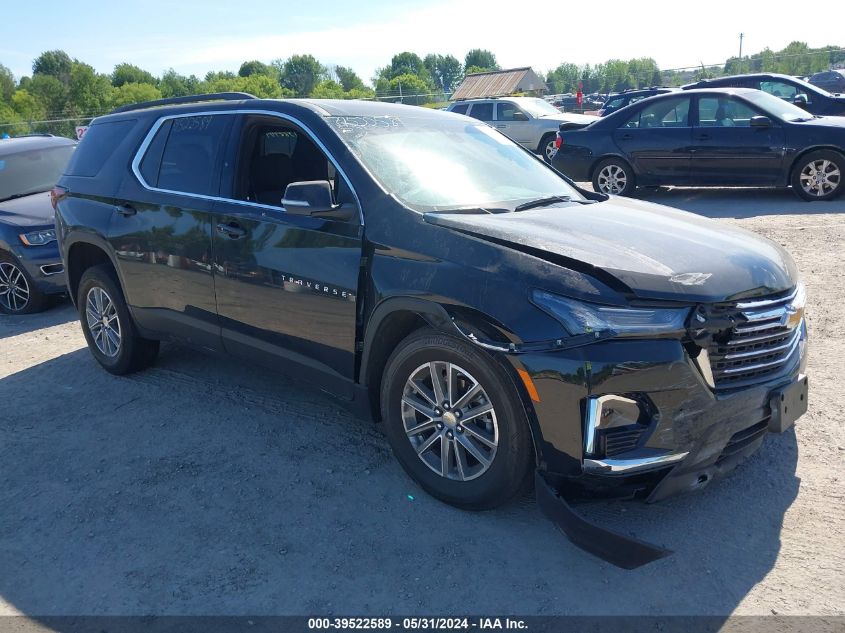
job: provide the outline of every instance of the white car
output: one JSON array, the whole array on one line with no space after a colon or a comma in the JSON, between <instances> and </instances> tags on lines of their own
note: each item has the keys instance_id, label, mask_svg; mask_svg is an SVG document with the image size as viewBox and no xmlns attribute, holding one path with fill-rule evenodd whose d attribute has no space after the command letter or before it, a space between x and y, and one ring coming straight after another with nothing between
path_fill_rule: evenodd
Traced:
<instances>
[{"instance_id":1,"label":"white car","mask_svg":"<svg viewBox=\"0 0 845 633\"><path fill-rule=\"evenodd\" d=\"M559 129L576 129L585 127L600 118L595 116L571 113L563 113L542 98L528 97L501 97L497 98L470 99L458 101L449 105L447 111L470 116L489 124L513 140L542 156L546 161L550 161L555 151L555 138Z\"/></svg>"}]
</instances>

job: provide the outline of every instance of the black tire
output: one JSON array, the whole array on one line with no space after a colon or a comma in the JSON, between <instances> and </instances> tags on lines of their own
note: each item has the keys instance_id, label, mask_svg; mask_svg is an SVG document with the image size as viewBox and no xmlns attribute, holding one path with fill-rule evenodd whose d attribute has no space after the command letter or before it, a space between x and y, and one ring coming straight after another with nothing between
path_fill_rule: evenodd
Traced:
<instances>
[{"instance_id":1,"label":"black tire","mask_svg":"<svg viewBox=\"0 0 845 633\"><path fill-rule=\"evenodd\" d=\"M381 387L381 411L387 436L396 457L407 473L432 496L459 508L478 510L491 509L507 502L530 488L533 465L532 439L524 410L513 383L501 368L482 350L455 337L424 329L413 333L399 344L386 364ZM442 467L443 440L450 443L446 461L448 474L453 470L455 477L467 475L465 480L443 476L419 456L416 448L406 431L406 411L426 423L427 418L404 403L406 384L416 370L420 370L431 362L451 363L459 369L455 371L456 404L460 404L461 388L471 384L462 380L468 374L485 392L468 401L469 405L462 408L465 416L480 406L492 405L493 411L467 423L464 417L462 428L458 412L441 411L442 417L432 419L431 425L440 424L440 430L432 427L431 434L414 435L420 447L437 434L431 452L422 454ZM475 438L479 431L487 436L490 428L498 429L495 452ZM487 466L473 457L480 451L484 457L492 456ZM464 447L467 441L474 445L477 453L472 453ZM422 386L433 396L433 388ZM488 437L496 437L495 430Z\"/></svg>"},{"instance_id":2,"label":"black tire","mask_svg":"<svg viewBox=\"0 0 845 633\"><path fill-rule=\"evenodd\" d=\"M542 138L537 149L537 152L545 162L551 164L551 155L554 151L555 148L556 134L545 134Z\"/></svg>"},{"instance_id":3,"label":"black tire","mask_svg":"<svg viewBox=\"0 0 845 633\"><path fill-rule=\"evenodd\" d=\"M632 195L636 188L635 174L628 163L621 159L615 158L610 158L602 161L596 166L593 172L592 183L595 192L624 196Z\"/></svg>"},{"instance_id":4,"label":"black tire","mask_svg":"<svg viewBox=\"0 0 845 633\"><path fill-rule=\"evenodd\" d=\"M794 164L790 178L793 191L800 197L807 201L824 201L831 200L842 194L845 189L842 180L842 175L845 171L845 156L838 152L831 150L816 150L799 157Z\"/></svg>"},{"instance_id":5,"label":"black tire","mask_svg":"<svg viewBox=\"0 0 845 633\"><path fill-rule=\"evenodd\" d=\"M127 308L124 296L113 269L109 266L99 265L87 269L80 280L77 303L79 309L82 329L90 351L103 368L115 375L125 375L148 367L155 361L159 350L159 341L146 339L139 336ZM110 323L115 323L119 334L119 339L114 354L101 350L97 340L104 342L105 333L101 333L96 340L89 320L88 309L89 297L94 303L98 291L104 292L106 297L114 307ZM114 345L113 339L109 339L110 344ZM100 322L95 320L94 327Z\"/></svg>"},{"instance_id":6,"label":"black tire","mask_svg":"<svg viewBox=\"0 0 845 633\"><path fill-rule=\"evenodd\" d=\"M10 254L4 251L0 251L0 314L30 314L42 311L47 305L47 295L40 291L24 267Z\"/></svg>"}]
</instances>

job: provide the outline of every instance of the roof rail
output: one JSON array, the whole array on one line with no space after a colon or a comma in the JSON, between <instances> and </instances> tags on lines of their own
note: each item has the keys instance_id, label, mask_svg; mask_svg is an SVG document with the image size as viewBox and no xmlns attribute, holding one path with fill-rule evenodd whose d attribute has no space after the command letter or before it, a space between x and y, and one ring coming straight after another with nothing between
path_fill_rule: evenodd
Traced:
<instances>
[{"instance_id":1,"label":"roof rail","mask_svg":"<svg viewBox=\"0 0 845 633\"><path fill-rule=\"evenodd\" d=\"M236 101L254 99L258 99L254 95L242 92L221 92L219 93L214 93L167 98L126 105L117 108L111 111L110 114L120 113L153 107L182 104L221 100L226 101Z\"/></svg>"}]
</instances>

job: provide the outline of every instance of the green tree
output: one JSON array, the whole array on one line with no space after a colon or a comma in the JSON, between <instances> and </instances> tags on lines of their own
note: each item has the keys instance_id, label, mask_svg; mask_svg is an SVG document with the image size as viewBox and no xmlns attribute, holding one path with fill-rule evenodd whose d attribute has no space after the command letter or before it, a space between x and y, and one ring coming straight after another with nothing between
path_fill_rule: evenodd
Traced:
<instances>
[{"instance_id":1,"label":"green tree","mask_svg":"<svg viewBox=\"0 0 845 633\"><path fill-rule=\"evenodd\" d=\"M578 83L581 79L582 69L575 64L569 63L564 63L548 73L547 82L552 94L559 94L563 93L574 92L577 88Z\"/></svg>"},{"instance_id":2,"label":"green tree","mask_svg":"<svg viewBox=\"0 0 845 633\"><path fill-rule=\"evenodd\" d=\"M41 74L35 74L29 81L21 84L26 86L26 90L42 103L45 108L48 118L60 116L64 114L68 93L67 86L57 78L51 75Z\"/></svg>"},{"instance_id":3,"label":"green tree","mask_svg":"<svg viewBox=\"0 0 845 633\"><path fill-rule=\"evenodd\" d=\"M421 77L426 77L428 73L422 60L417 54L410 52L403 52L393 56L390 64L386 69L388 79L392 79L401 75L415 75Z\"/></svg>"},{"instance_id":4,"label":"green tree","mask_svg":"<svg viewBox=\"0 0 845 633\"><path fill-rule=\"evenodd\" d=\"M195 75L187 76L181 75L171 68L164 73L159 82L159 88L163 97L165 98L185 96L198 93L200 86L200 81Z\"/></svg>"},{"instance_id":5,"label":"green tree","mask_svg":"<svg viewBox=\"0 0 845 633\"><path fill-rule=\"evenodd\" d=\"M220 79L234 79L238 76L236 74L230 71L208 71L204 78L206 82L212 82L216 81Z\"/></svg>"},{"instance_id":6,"label":"green tree","mask_svg":"<svg viewBox=\"0 0 845 633\"><path fill-rule=\"evenodd\" d=\"M383 87L384 91L383 96L388 96L397 98L401 98L403 103L415 105L420 105L428 101L427 93L431 90L429 84L417 75L408 73L393 78Z\"/></svg>"},{"instance_id":7,"label":"green tree","mask_svg":"<svg viewBox=\"0 0 845 633\"><path fill-rule=\"evenodd\" d=\"M292 92L281 87L275 79L263 74L255 74L245 77L219 78L201 85L198 91L204 93L227 92L244 92L260 98L279 98L285 96L293 96Z\"/></svg>"},{"instance_id":8,"label":"green tree","mask_svg":"<svg viewBox=\"0 0 845 633\"><path fill-rule=\"evenodd\" d=\"M115 66L111 78L111 82L114 87L120 87L127 83L144 84L148 84L156 87L159 81L149 72L129 63L122 63Z\"/></svg>"},{"instance_id":9,"label":"green tree","mask_svg":"<svg viewBox=\"0 0 845 633\"><path fill-rule=\"evenodd\" d=\"M9 68L1 64L0 65L0 101L9 102L16 87L16 82L14 76Z\"/></svg>"},{"instance_id":10,"label":"green tree","mask_svg":"<svg viewBox=\"0 0 845 633\"><path fill-rule=\"evenodd\" d=\"M324 99L342 99L346 96L342 84L332 80L323 80L315 87L310 96L313 98Z\"/></svg>"},{"instance_id":11,"label":"green tree","mask_svg":"<svg viewBox=\"0 0 845 633\"><path fill-rule=\"evenodd\" d=\"M431 77L435 85L441 90L445 92L451 92L460 80L463 73L463 68L459 60L451 55L428 54L424 59L423 62Z\"/></svg>"},{"instance_id":12,"label":"green tree","mask_svg":"<svg viewBox=\"0 0 845 633\"><path fill-rule=\"evenodd\" d=\"M67 96L67 106L69 111L76 115L92 116L106 112L111 108L112 87L109 78L105 75L98 74L90 65L75 61L72 66Z\"/></svg>"},{"instance_id":13,"label":"green tree","mask_svg":"<svg viewBox=\"0 0 845 633\"><path fill-rule=\"evenodd\" d=\"M32 67L33 71L33 75L47 75L55 77L67 86L69 82L73 63L68 54L61 50L55 50L45 52L35 59Z\"/></svg>"},{"instance_id":14,"label":"green tree","mask_svg":"<svg viewBox=\"0 0 845 633\"><path fill-rule=\"evenodd\" d=\"M472 49L466 54L464 64L465 68L469 69L474 67L489 70L499 70L500 68L493 53L484 49ZM468 69L466 74L470 74Z\"/></svg>"},{"instance_id":15,"label":"green tree","mask_svg":"<svg viewBox=\"0 0 845 633\"><path fill-rule=\"evenodd\" d=\"M473 74L491 72L492 69L484 67L477 66L473 66L467 67L465 71L465 76Z\"/></svg>"},{"instance_id":16,"label":"green tree","mask_svg":"<svg viewBox=\"0 0 845 633\"><path fill-rule=\"evenodd\" d=\"M256 74L269 76L275 78L279 77L276 71L272 66L256 60L243 62L239 69L238 74L241 77L248 77Z\"/></svg>"},{"instance_id":17,"label":"green tree","mask_svg":"<svg viewBox=\"0 0 845 633\"><path fill-rule=\"evenodd\" d=\"M46 111L43 103L25 89L19 89L13 95L11 101L12 107L19 116L24 120L29 122L42 120L46 120Z\"/></svg>"},{"instance_id":18,"label":"green tree","mask_svg":"<svg viewBox=\"0 0 845 633\"><path fill-rule=\"evenodd\" d=\"M292 91L297 97L304 97L310 95L318 83L327 78L327 69L315 58L309 54L304 55L294 55L283 62L278 61L273 65L280 68L281 82L282 86Z\"/></svg>"},{"instance_id":19,"label":"green tree","mask_svg":"<svg viewBox=\"0 0 845 633\"><path fill-rule=\"evenodd\" d=\"M340 84L342 85L344 91L350 91L356 89L360 90L365 89L365 85L361 79L351 68L342 66L335 66L334 71Z\"/></svg>"},{"instance_id":20,"label":"green tree","mask_svg":"<svg viewBox=\"0 0 845 633\"><path fill-rule=\"evenodd\" d=\"M124 83L119 87L114 89L113 98L113 106L117 107L119 106L157 100L162 98L162 94L159 89L154 86L147 83L136 83Z\"/></svg>"},{"instance_id":21,"label":"green tree","mask_svg":"<svg viewBox=\"0 0 845 633\"><path fill-rule=\"evenodd\" d=\"M12 107L5 103L0 103L0 136L7 134L14 136L30 132L30 126L23 121L19 114L12 109Z\"/></svg>"}]
</instances>

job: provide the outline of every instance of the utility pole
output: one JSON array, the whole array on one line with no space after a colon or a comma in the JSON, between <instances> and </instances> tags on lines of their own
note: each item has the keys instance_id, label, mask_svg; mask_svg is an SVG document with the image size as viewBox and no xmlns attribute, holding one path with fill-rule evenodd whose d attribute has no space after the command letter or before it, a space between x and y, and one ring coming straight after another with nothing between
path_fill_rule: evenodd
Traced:
<instances>
[{"instance_id":1,"label":"utility pole","mask_svg":"<svg viewBox=\"0 0 845 633\"><path fill-rule=\"evenodd\" d=\"M744 36L744 33L740 33L739 38L740 38L739 55L740 72L741 72L742 65L741 67L742 62L742 48Z\"/></svg>"}]
</instances>

